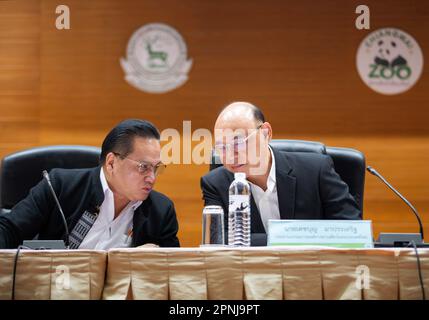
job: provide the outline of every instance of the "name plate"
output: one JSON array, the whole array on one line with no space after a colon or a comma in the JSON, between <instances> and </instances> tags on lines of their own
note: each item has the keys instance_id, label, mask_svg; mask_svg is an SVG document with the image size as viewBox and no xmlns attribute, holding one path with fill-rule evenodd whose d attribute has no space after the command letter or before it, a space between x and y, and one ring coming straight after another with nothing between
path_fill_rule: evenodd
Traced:
<instances>
[{"instance_id":1,"label":"name plate","mask_svg":"<svg viewBox=\"0 0 429 320\"><path fill-rule=\"evenodd\" d=\"M342 248L373 248L372 224L370 220L269 220L268 225L268 246L324 246Z\"/></svg>"}]
</instances>

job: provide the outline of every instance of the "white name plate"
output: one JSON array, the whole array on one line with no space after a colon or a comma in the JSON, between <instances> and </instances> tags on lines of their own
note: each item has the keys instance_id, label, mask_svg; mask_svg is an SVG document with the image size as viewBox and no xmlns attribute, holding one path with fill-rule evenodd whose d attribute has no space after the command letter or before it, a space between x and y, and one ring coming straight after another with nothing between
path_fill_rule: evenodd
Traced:
<instances>
[{"instance_id":1,"label":"white name plate","mask_svg":"<svg viewBox=\"0 0 429 320\"><path fill-rule=\"evenodd\" d=\"M373 248L372 223L370 220L269 220L268 227L268 246L324 246L342 248Z\"/></svg>"}]
</instances>

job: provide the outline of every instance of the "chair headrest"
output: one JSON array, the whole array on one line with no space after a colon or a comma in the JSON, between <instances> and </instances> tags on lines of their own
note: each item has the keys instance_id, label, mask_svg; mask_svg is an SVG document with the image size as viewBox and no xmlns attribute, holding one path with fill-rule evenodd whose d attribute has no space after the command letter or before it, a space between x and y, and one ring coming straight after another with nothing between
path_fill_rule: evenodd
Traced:
<instances>
[{"instance_id":1,"label":"chair headrest","mask_svg":"<svg viewBox=\"0 0 429 320\"><path fill-rule=\"evenodd\" d=\"M270 145L284 151L295 152L312 152L326 154L326 149L324 144L319 142L310 141L296 140L277 139L270 141Z\"/></svg>"},{"instance_id":2,"label":"chair headrest","mask_svg":"<svg viewBox=\"0 0 429 320\"><path fill-rule=\"evenodd\" d=\"M18 202L28 195L29 190L39 182L42 178L42 170L50 170L54 168L64 168L68 169L77 168L88 168L98 166L101 149L96 147L71 145L62 145L60 146L48 146L32 148L14 153L4 157L1 164L0 181L0 195L1 193L0 203L2 208L11 208Z\"/></svg>"}]
</instances>

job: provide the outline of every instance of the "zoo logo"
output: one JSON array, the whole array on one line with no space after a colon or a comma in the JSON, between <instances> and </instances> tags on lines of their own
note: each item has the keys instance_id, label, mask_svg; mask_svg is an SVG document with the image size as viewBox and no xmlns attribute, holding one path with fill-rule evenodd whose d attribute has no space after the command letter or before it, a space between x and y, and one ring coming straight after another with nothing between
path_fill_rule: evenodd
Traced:
<instances>
[{"instance_id":1,"label":"zoo logo","mask_svg":"<svg viewBox=\"0 0 429 320\"><path fill-rule=\"evenodd\" d=\"M133 86L143 91L151 93L162 93L170 91L178 87L186 82L188 78L188 73L192 65L192 60L187 60L187 47L181 35L174 29L167 25L159 23L151 23L140 28L134 32L128 43L126 59L121 57L120 63L125 73L125 80Z\"/></svg>"},{"instance_id":2,"label":"zoo logo","mask_svg":"<svg viewBox=\"0 0 429 320\"><path fill-rule=\"evenodd\" d=\"M417 81L422 73L423 65L423 58L421 50L418 44L412 36L401 30L394 28L385 28L374 31L365 37L358 48L356 60L358 72L361 78L370 88L379 93L389 95L401 93L411 88Z\"/></svg>"}]
</instances>

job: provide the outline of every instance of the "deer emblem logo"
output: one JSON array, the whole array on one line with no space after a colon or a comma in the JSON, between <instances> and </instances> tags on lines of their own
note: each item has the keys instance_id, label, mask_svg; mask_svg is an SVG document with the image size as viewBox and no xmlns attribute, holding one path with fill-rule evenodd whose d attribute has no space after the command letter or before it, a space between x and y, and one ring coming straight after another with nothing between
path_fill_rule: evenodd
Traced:
<instances>
[{"instance_id":1,"label":"deer emblem logo","mask_svg":"<svg viewBox=\"0 0 429 320\"><path fill-rule=\"evenodd\" d=\"M159 23L151 23L141 27L133 33L128 43L126 58L121 58L120 63L125 73L125 80L131 85L140 90L151 93L162 93L170 91L180 86L186 82L192 65L192 59L187 59L187 47L181 35L173 28L165 24Z\"/></svg>"},{"instance_id":2,"label":"deer emblem logo","mask_svg":"<svg viewBox=\"0 0 429 320\"><path fill-rule=\"evenodd\" d=\"M157 36L153 41L148 41L146 44L146 48L148 55L149 62L150 66L155 68L159 67L163 67L167 66L168 53L167 52L158 50L158 51L153 49L152 45L157 42L158 38Z\"/></svg>"}]
</instances>

